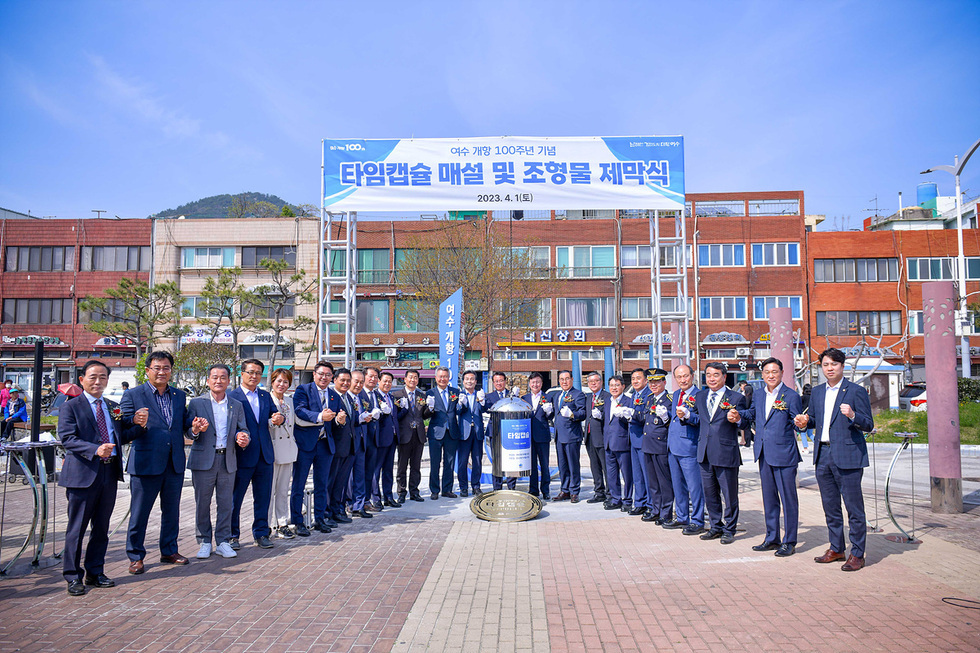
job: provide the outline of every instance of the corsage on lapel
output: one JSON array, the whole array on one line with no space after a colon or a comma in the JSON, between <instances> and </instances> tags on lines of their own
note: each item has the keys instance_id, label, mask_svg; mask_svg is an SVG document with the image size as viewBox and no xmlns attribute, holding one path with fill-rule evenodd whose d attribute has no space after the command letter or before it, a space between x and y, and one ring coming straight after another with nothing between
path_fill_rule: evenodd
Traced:
<instances>
[{"instance_id":1,"label":"corsage on lapel","mask_svg":"<svg viewBox=\"0 0 980 653\"><path fill-rule=\"evenodd\" d=\"M123 412L119 406L113 406L110 411L113 421L121 421L123 416Z\"/></svg>"},{"instance_id":2,"label":"corsage on lapel","mask_svg":"<svg viewBox=\"0 0 980 653\"><path fill-rule=\"evenodd\" d=\"M782 394L773 404L773 409L780 411L787 411L787 405L783 398Z\"/></svg>"}]
</instances>

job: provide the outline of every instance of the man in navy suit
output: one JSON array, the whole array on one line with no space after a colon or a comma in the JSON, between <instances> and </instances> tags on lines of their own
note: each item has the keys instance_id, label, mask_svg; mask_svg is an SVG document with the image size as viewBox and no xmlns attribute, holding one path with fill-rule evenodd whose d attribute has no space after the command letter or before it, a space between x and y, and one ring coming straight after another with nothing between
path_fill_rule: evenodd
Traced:
<instances>
[{"instance_id":1,"label":"man in navy suit","mask_svg":"<svg viewBox=\"0 0 980 653\"><path fill-rule=\"evenodd\" d=\"M864 567L867 526L862 488L863 469L869 465L866 442L864 434L875 429L868 394L864 388L843 378L845 357L840 350L831 347L820 354L821 370L828 381L815 387L811 395L809 415L798 414L795 418L796 429L815 428L814 457L817 478L829 533L830 546L822 556L815 558L817 563L829 563L844 559L845 544L841 500L847 508L851 553L842 567L842 571L856 571Z\"/></svg>"},{"instance_id":2,"label":"man in navy suit","mask_svg":"<svg viewBox=\"0 0 980 653\"><path fill-rule=\"evenodd\" d=\"M354 370L353 377L357 385L362 387L356 394L359 402L358 420L360 427L356 432L354 467L352 473L352 513L356 516L371 518L371 512L381 511L380 502L377 510L372 502L373 474L377 464L379 425L382 414L379 404L379 399L375 391L380 372L377 368L369 367L364 370Z\"/></svg>"},{"instance_id":3,"label":"man in navy suit","mask_svg":"<svg viewBox=\"0 0 980 653\"><path fill-rule=\"evenodd\" d=\"M585 393L573 387L572 373L568 370L560 370L559 375L560 392L554 394L556 400L554 418L561 488L559 494L555 497L556 501L570 500L573 504L578 502L581 485L580 454L582 439L582 424L587 415Z\"/></svg>"},{"instance_id":4,"label":"man in navy suit","mask_svg":"<svg viewBox=\"0 0 980 653\"><path fill-rule=\"evenodd\" d=\"M739 512L738 497L738 469L741 464L741 457L738 445L738 428L743 424L738 412L746 408L744 395L725 387L727 369L724 363L712 362L706 365L705 379L707 386L696 395L694 408L689 409L685 406L678 408L678 415L689 424L698 425L700 429L697 459L700 465L702 481L711 526L708 532L699 536L704 540L721 538L721 544L731 544L734 540ZM724 514L721 508L724 497Z\"/></svg>"},{"instance_id":5,"label":"man in navy suit","mask_svg":"<svg viewBox=\"0 0 980 653\"><path fill-rule=\"evenodd\" d=\"M398 424L398 441L397 445L398 459L397 472L398 500L403 503L408 498L417 502L424 502L419 490L421 479L421 460L426 441L426 428L423 420L426 403L425 394L418 388L419 372L413 368L405 371L404 386L391 394L395 401Z\"/></svg>"},{"instance_id":6,"label":"man in navy suit","mask_svg":"<svg viewBox=\"0 0 980 653\"><path fill-rule=\"evenodd\" d=\"M668 457L668 431L671 418L671 397L666 391L666 371L660 368L648 370L649 387L650 391L643 406L643 432L642 447L649 508L641 520L659 525L672 521L673 492Z\"/></svg>"},{"instance_id":7,"label":"man in navy suit","mask_svg":"<svg viewBox=\"0 0 980 653\"><path fill-rule=\"evenodd\" d=\"M135 415L136 428L131 421L123 419L122 413L115 403L102 398L110 371L104 363L91 359L82 368L79 379L84 390L83 394L68 400L60 410L58 425L58 437L67 452L58 483L67 490L68 514L63 561L63 574L68 584L68 594L74 596L84 595L86 585L104 588L113 587L115 582L103 573L110 518L115 504L117 483L124 478L121 462L121 445L131 440L148 418L145 412ZM91 531L84 561L84 580L82 565L83 537L90 524Z\"/></svg>"},{"instance_id":8,"label":"man in navy suit","mask_svg":"<svg viewBox=\"0 0 980 653\"><path fill-rule=\"evenodd\" d=\"M610 399L603 405L602 413L603 423L603 437L605 449L608 498L603 507L607 510L620 509L624 511L628 510L633 484L633 474L630 449L629 422L634 410L630 406L630 398L624 394L625 382L621 376L615 375L609 378Z\"/></svg>"},{"instance_id":9,"label":"man in navy suit","mask_svg":"<svg viewBox=\"0 0 980 653\"><path fill-rule=\"evenodd\" d=\"M449 385L450 371L447 367L441 366L436 369L435 377L436 387L427 393L425 410L422 416L429 418L427 435L430 457L430 472L429 487L432 500L438 500L441 491L443 497L452 498L459 497L452 491L457 445L459 440L458 421L456 417L456 404L460 390Z\"/></svg>"},{"instance_id":10,"label":"man in navy suit","mask_svg":"<svg viewBox=\"0 0 980 653\"><path fill-rule=\"evenodd\" d=\"M246 491L251 484L253 499L253 520L251 528L254 540L260 548L273 548L270 538L271 530L268 521L269 505L272 493L273 470L275 455L269 425L271 419L273 424L281 425L285 419L276 409L269 392L258 387L264 371L264 364L256 359L247 359L241 363L241 385L228 394L243 405L247 427L250 438L247 447L235 449L237 457L237 471L235 481L231 527L232 535L229 545L235 550L240 549L240 513Z\"/></svg>"},{"instance_id":11,"label":"man in navy suit","mask_svg":"<svg viewBox=\"0 0 980 653\"><path fill-rule=\"evenodd\" d=\"M362 447L366 429L359 419L362 409L361 401L358 395L363 386L363 372L341 368L336 371L334 384L341 400L341 408L335 421L333 432L336 449L330 473L330 503L331 519L339 523L353 523L347 513L347 498L351 489L353 471L359 444ZM372 514L365 511L361 516Z\"/></svg>"},{"instance_id":12,"label":"man in navy suit","mask_svg":"<svg viewBox=\"0 0 980 653\"><path fill-rule=\"evenodd\" d=\"M794 554L798 535L799 505L797 491L797 468L802 459L797 446L793 417L802 412L801 398L795 391L782 383L783 365L781 360L771 357L763 361L762 369L765 391L752 393L752 404L743 414L743 419L755 422L754 454L759 468L766 523L766 534L763 543L751 547L757 551L774 550L777 557L787 557ZM780 539L780 519L781 503L784 516L784 537Z\"/></svg>"},{"instance_id":13,"label":"man in navy suit","mask_svg":"<svg viewBox=\"0 0 980 653\"><path fill-rule=\"evenodd\" d=\"M146 529L152 508L159 495L161 516L160 539L161 563L185 565L190 561L178 552L179 517L180 501L186 461L184 451L184 432L190 428L192 419L186 410L186 394L168 385L173 371L173 356L166 351L153 351L146 357L147 382L129 390L122 396L121 407L125 419L136 421L135 416L142 410L148 415L144 427L135 433L127 465L131 489L131 512L127 536L127 555L130 561L129 574L144 574L145 541Z\"/></svg>"},{"instance_id":14,"label":"man in navy suit","mask_svg":"<svg viewBox=\"0 0 980 653\"><path fill-rule=\"evenodd\" d=\"M587 413L583 428L584 434L584 443L590 462L590 466L593 479L593 496L586 501L590 503L604 503L607 498L607 490L603 428L602 407L612 396L602 388L602 375L597 372L591 372L586 379L590 392L586 392L586 403Z\"/></svg>"},{"instance_id":15,"label":"man in navy suit","mask_svg":"<svg viewBox=\"0 0 980 653\"><path fill-rule=\"evenodd\" d=\"M457 415L460 438L457 449L457 478L459 483L461 496L468 496L467 488L471 486L474 496L481 495L482 461L485 434L483 419L485 395L484 390L476 390L477 376L475 371L465 371L462 376L463 390L457 401Z\"/></svg>"},{"instance_id":16,"label":"man in navy suit","mask_svg":"<svg viewBox=\"0 0 980 653\"><path fill-rule=\"evenodd\" d=\"M668 446L671 481L675 500L674 519L662 526L667 529L683 529L684 535L698 535L704 531L704 494L697 457L700 429L696 426L684 423L676 417L678 406L687 405L693 406L695 397L699 390L693 383L693 370L687 365L679 365L673 369L673 375L679 389L672 395L670 422L668 428Z\"/></svg>"},{"instance_id":17,"label":"man in navy suit","mask_svg":"<svg viewBox=\"0 0 980 653\"><path fill-rule=\"evenodd\" d=\"M506 375L500 371L495 371L492 376L492 382L495 389L486 395L485 409L489 410L499 401L509 396L506 386L507 380ZM517 481L517 477L503 477L493 476L493 490L502 490L505 484L508 489L516 489ZM486 437L492 437L492 433L487 433Z\"/></svg>"},{"instance_id":18,"label":"man in navy suit","mask_svg":"<svg viewBox=\"0 0 980 653\"><path fill-rule=\"evenodd\" d=\"M375 507L379 510L383 507L401 507L402 503L396 499L393 492L395 451L398 438L398 423L395 411L395 401L391 394L391 388L394 377L392 372L380 372L377 392L379 409L381 413L378 425L378 432L376 464L372 472L372 494Z\"/></svg>"},{"instance_id":19,"label":"man in navy suit","mask_svg":"<svg viewBox=\"0 0 980 653\"><path fill-rule=\"evenodd\" d=\"M313 513L311 520L314 529L327 534L337 524L329 518L330 513L329 498L330 471L335 451L333 432L334 421L341 408L340 396L328 386L333 378L333 365L326 361L319 361L314 368L313 382L297 386L293 397L296 420L294 435L298 450L297 459L294 465L290 499L290 519L298 536L309 536L310 532L305 524L302 512L306 486L311 467L313 471Z\"/></svg>"},{"instance_id":20,"label":"man in navy suit","mask_svg":"<svg viewBox=\"0 0 980 653\"><path fill-rule=\"evenodd\" d=\"M645 472L642 448L644 421L644 406L650 391L647 385L647 369L637 368L631 372L631 391L629 407L633 409L629 427L632 476L633 484L632 492L633 502L627 513L634 516L645 514L649 508L648 485Z\"/></svg>"},{"instance_id":21,"label":"man in navy suit","mask_svg":"<svg viewBox=\"0 0 980 653\"><path fill-rule=\"evenodd\" d=\"M542 374L538 372L533 372L529 375L528 386L529 392L522 399L532 407L531 430L531 473L529 481L529 493L546 500L550 499L550 443L551 439L549 418L553 413L553 405L546 394L542 392L543 380Z\"/></svg>"}]
</instances>

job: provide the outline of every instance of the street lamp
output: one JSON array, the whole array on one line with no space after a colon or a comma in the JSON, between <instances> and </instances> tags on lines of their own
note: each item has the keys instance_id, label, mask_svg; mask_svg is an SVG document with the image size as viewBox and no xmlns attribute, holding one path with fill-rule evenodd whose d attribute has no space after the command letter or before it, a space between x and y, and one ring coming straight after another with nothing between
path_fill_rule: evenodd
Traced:
<instances>
[{"instance_id":1,"label":"street lamp","mask_svg":"<svg viewBox=\"0 0 980 653\"><path fill-rule=\"evenodd\" d=\"M967 162L980 145L980 138L968 150L962 158L954 156L954 162L953 166L946 165L931 167L920 174L927 174L937 171L944 171L953 175L955 179L955 186L957 222L958 255L957 259L960 306L959 307L959 318L961 326L961 359L962 377L968 379L971 375L969 338L967 332L966 276L960 185L960 175Z\"/></svg>"}]
</instances>

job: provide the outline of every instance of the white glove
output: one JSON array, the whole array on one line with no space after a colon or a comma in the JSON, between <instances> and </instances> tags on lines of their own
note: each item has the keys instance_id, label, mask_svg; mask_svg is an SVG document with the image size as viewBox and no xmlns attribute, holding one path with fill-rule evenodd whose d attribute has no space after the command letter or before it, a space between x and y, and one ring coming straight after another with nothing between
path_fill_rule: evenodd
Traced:
<instances>
[{"instance_id":1,"label":"white glove","mask_svg":"<svg viewBox=\"0 0 980 653\"><path fill-rule=\"evenodd\" d=\"M593 418L597 419L601 419L602 417L602 411L598 408L593 408L592 410L592 414Z\"/></svg>"},{"instance_id":2,"label":"white glove","mask_svg":"<svg viewBox=\"0 0 980 653\"><path fill-rule=\"evenodd\" d=\"M514 396L520 396L521 392L520 390L520 386L514 386L511 390L511 394Z\"/></svg>"},{"instance_id":3,"label":"white glove","mask_svg":"<svg viewBox=\"0 0 980 653\"><path fill-rule=\"evenodd\" d=\"M485 400L486 396L485 392L481 389L477 391L476 396L477 401L482 402Z\"/></svg>"},{"instance_id":4,"label":"white glove","mask_svg":"<svg viewBox=\"0 0 980 653\"><path fill-rule=\"evenodd\" d=\"M551 403L545 402L541 402L540 406L545 413L545 414L550 416L553 412L553 407Z\"/></svg>"},{"instance_id":5,"label":"white glove","mask_svg":"<svg viewBox=\"0 0 980 653\"><path fill-rule=\"evenodd\" d=\"M407 397L403 397L398 400L398 404L401 408L406 410L409 408L408 399Z\"/></svg>"},{"instance_id":6,"label":"white glove","mask_svg":"<svg viewBox=\"0 0 980 653\"><path fill-rule=\"evenodd\" d=\"M663 420L667 418L668 412L665 406L661 405L657 405L655 410L656 416Z\"/></svg>"},{"instance_id":7,"label":"white glove","mask_svg":"<svg viewBox=\"0 0 980 653\"><path fill-rule=\"evenodd\" d=\"M612 415L617 418L621 418L624 417L624 408L621 406L617 406L612 409Z\"/></svg>"},{"instance_id":8,"label":"white glove","mask_svg":"<svg viewBox=\"0 0 980 653\"><path fill-rule=\"evenodd\" d=\"M365 412L361 412L358 414L358 418L359 422L368 422L371 417L371 413Z\"/></svg>"},{"instance_id":9,"label":"white glove","mask_svg":"<svg viewBox=\"0 0 980 653\"><path fill-rule=\"evenodd\" d=\"M632 419L635 413L634 409L626 407L622 407L622 411L623 415L622 416L627 419Z\"/></svg>"},{"instance_id":10,"label":"white glove","mask_svg":"<svg viewBox=\"0 0 980 653\"><path fill-rule=\"evenodd\" d=\"M380 419L380 417L382 413L380 409L376 408L371 411L371 415L372 419L376 420Z\"/></svg>"},{"instance_id":11,"label":"white glove","mask_svg":"<svg viewBox=\"0 0 980 653\"><path fill-rule=\"evenodd\" d=\"M567 406L565 406L561 408L560 413L563 417L571 419L573 417L573 413L571 409Z\"/></svg>"},{"instance_id":12,"label":"white glove","mask_svg":"<svg viewBox=\"0 0 980 653\"><path fill-rule=\"evenodd\" d=\"M380 404L380 409L383 414L387 415L391 414L391 408L387 401L385 401Z\"/></svg>"},{"instance_id":13,"label":"white glove","mask_svg":"<svg viewBox=\"0 0 980 653\"><path fill-rule=\"evenodd\" d=\"M431 410L435 408L435 400L434 396L430 395L426 397L426 403L427 407Z\"/></svg>"},{"instance_id":14,"label":"white glove","mask_svg":"<svg viewBox=\"0 0 980 653\"><path fill-rule=\"evenodd\" d=\"M687 407L683 406L678 406L676 410L677 416L681 419L686 419L690 416L690 412Z\"/></svg>"}]
</instances>

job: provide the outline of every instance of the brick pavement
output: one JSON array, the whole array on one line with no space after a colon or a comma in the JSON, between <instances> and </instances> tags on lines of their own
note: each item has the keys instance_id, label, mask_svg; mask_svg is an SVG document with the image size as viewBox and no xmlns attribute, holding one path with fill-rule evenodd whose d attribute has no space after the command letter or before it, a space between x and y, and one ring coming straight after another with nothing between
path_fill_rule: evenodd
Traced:
<instances>
[{"instance_id":1,"label":"brick pavement","mask_svg":"<svg viewBox=\"0 0 980 653\"><path fill-rule=\"evenodd\" d=\"M921 501L917 504L918 544L891 543L883 537L894 530L881 513L884 533L869 535L867 568L847 575L836 566L811 562L827 545L818 492L802 469L800 542L797 555L784 560L750 550L764 535L762 508L754 465L744 465L740 487L742 526L734 545L704 542L589 504L549 503L540 519L519 524L489 524L475 519L463 499L409 504L329 534L278 543L268 552L246 543L237 560L215 558L180 568L161 566L152 555L145 576L128 576L121 532L111 540L107 573L120 583L114 590L93 590L83 599L67 597L58 567L0 580L0 651L367 651L726 651L738 650L862 651L875 650L980 651L980 611L943 604L943 596L980 600L979 507L960 515L932 515ZM193 555L192 492L185 489L180 551ZM124 510L129 498L120 490L119 504Z\"/></svg>"}]
</instances>

